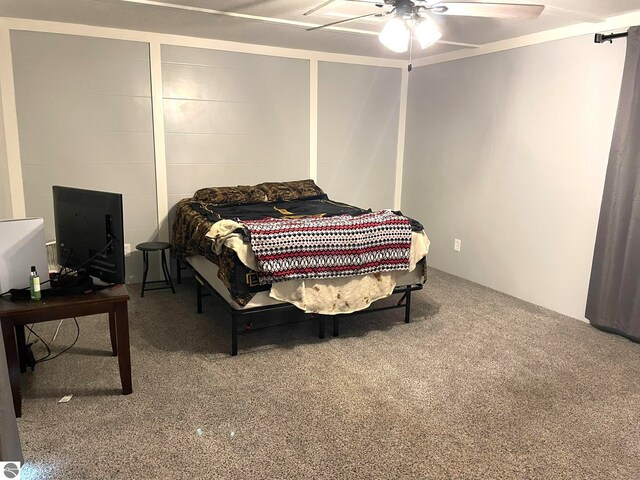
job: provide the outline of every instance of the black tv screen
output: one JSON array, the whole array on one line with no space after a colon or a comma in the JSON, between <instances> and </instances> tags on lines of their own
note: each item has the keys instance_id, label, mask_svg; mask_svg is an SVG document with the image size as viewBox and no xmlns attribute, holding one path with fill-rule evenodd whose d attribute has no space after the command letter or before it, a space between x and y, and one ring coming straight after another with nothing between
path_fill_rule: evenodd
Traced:
<instances>
[{"instance_id":1,"label":"black tv screen","mask_svg":"<svg viewBox=\"0 0 640 480\"><path fill-rule=\"evenodd\" d=\"M88 274L107 283L125 283L123 203L121 194L57 186L53 186L53 197L58 264L67 269L85 269Z\"/></svg>"}]
</instances>

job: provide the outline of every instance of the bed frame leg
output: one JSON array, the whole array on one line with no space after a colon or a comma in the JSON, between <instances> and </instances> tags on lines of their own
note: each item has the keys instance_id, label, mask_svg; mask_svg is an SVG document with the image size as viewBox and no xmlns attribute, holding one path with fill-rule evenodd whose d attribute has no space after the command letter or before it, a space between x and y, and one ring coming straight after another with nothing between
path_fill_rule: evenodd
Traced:
<instances>
[{"instance_id":1,"label":"bed frame leg","mask_svg":"<svg viewBox=\"0 0 640 480\"><path fill-rule=\"evenodd\" d=\"M410 321L411 309L411 300L412 292L410 288L411 287L407 287L407 290L405 294L406 295L405 314L405 320L404 318L405 323L409 323Z\"/></svg>"},{"instance_id":2,"label":"bed frame leg","mask_svg":"<svg viewBox=\"0 0 640 480\"><path fill-rule=\"evenodd\" d=\"M237 327L237 316L232 314L231 317L231 355L236 357L238 348L237 345L237 334L238 336Z\"/></svg>"},{"instance_id":3,"label":"bed frame leg","mask_svg":"<svg viewBox=\"0 0 640 480\"><path fill-rule=\"evenodd\" d=\"M181 284L181 270L182 268L180 259L178 255L176 255L176 280L177 284Z\"/></svg>"},{"instance_id":4,"label":"bed frame leg","mask_svg":"<svg viewBox=\"0 0 640 480\"><path fill-rule=\"evenodd\" d=\"M318 338L320 339L324 339L325 337L325 317L322 315L318 315Z\"/></svg>"},{"instance_id":5,"label":"bed frame leg","mask_svg":"<svg viewBox=\"0 0 640 480\"><path fill-rule=\"evenodd\" d=\"M203 310L202 307L202 295L203 297L202 290L202 286L199 280L196 277L196 281L197 301L197 313L201 314Z\"/></svg>"},{"instance_id":6,"label":"bed frame leg","mask_svg":"<svg viewBox=\"0 0 640 480\"><path fill-rule=\"evenodd\" d=\"M335 315L333 317L333 336L336 337L339 335L339 316Z\"/></svg>"}]
</instances>

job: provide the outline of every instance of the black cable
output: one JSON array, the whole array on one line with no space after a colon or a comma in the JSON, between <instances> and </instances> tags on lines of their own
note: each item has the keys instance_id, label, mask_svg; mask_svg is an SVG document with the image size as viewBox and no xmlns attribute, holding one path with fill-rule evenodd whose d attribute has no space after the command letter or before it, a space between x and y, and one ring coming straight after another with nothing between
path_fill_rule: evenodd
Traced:
<instances>
[{"instance_id":1,"label":"black cable","mask_svg":"<svg viewBox=\"0 0 640 480\"><path fill-rule=\"evenodd\" d=\"M72 269L68 272L66 272L62 275L61 276L69 275L74 272L76 272L80 269L86 265L98 256L102 254L107 250L110 248L113 243L113 239L111 239L104 248L99 251L87 260L78 266ZM66 264L65 266L62 268L66 268Z\"/></svg>"},{"instance_id":2,"label":"black cable","mask_svg":"<svg viewBox=\"0 0 640 480\"><path fill-rule=\"evenodd\" d=\"M27 326L26 327L31 333L40 340L47 350L47 354L43 357L35 361L36 364L41 363L52 360L60 356L65 353L73 347L77 342L79 338L80 333L80 329L79 324L76 317L74 317L74 321L76 325L77 332L74 340L71 345L70 345L60 352L51 357L51 350L47 342L42 339L31 327Z\"/></svg>"},{"instance_id":3,"label":"black cable","mask_svg":"<svg viewBox=\"0 0 640 480\"><path fill-rule=\"evenodd\" d=\"M48 345L31 327L27 326L25 327L37 338L41 341L47 350L47 355L42 359L38 360L35 362L36 364L41 361L45 361L43 360L46 359L51 355L51 351L49 346Z\"/></svg>"},{"instance_id":4,"label":"black cable","mask_svg":"<svg viewBox=\"0 0 640 480\"><path fill-rule=\"evenodd\" d=\"M36 364L41 363L52 360L60 356L72 348L77 342L79 338L80 333L80 329L79 324L76 317L74 317L74 321L76 325L77 330L76 337L73 342L73 343L63 350L55 355L49 358L49 355L48 355L42 359L36 361Z\"/></svg>"},{"instance_id":5,"label":"black cable","mask_svg":"<svg viewBox=\"0 0 640 480\"><path fill-rule=\"evenodd\" d=\"M66 269L69 262L72 257L74 252L73 249L71 249L69 255L66 260L64 265L61 265L59 271L58 270L58 275L59 277L62 272L62 271Z\"/></svg>"},{"instance_id":6,"label":"black cable","mask_svg":"<svg viewBox=\"0 0 640 480\"><path fill-rule=\"evenodd\" d=\"M11 293L11 290L5 292L0 294L0 297L4 296ZM50 280L45 281L40 283L41 286L46 284L50 282ZM23 289L18 289L25 291L30 289L30 287L28 286L26 287L21 288Z\"/></svg>"}]
</instances>

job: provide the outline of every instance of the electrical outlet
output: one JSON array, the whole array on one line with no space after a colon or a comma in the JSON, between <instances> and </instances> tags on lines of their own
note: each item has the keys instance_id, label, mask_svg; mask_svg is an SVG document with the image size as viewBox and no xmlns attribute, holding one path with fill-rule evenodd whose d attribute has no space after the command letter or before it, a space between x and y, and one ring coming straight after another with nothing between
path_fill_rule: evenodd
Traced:
<instances>
[{"instance_id":1,"label":"electrical outlet","mask_svg":"<svg viewBox=\"0 0 640 480\"><path fill-rule=\"evenodd\" d=\"M131 244L124 244L124 252L125 256L127 256L131 254Z\"/></svg>"},{"instance_id":2,"label":"electrical outlet","mask_svg":"<svg viewBox=\"0 0 640 480\"><path fill-rule=\"evenodd\" d=\"M462 251L461 250L461 240L459 239L454 239L454 250L458 252Z\"/></svg>"}]
</instances>

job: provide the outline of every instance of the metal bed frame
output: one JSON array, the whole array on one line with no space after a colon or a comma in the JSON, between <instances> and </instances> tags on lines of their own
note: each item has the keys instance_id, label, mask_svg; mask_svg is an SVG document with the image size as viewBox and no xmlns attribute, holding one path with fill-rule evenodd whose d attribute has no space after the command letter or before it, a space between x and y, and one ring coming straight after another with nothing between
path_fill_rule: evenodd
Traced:
<instances>
[{"instance_id":1,"label":"metal bed frame","mask_svg":"<svg viewBox=\"0 0 640 480\"><path fill-rule=\"evenodd\" d=\"M197 301L197 313L203 313L202 299L209 296L214 297L230 316L231 324L231 334L230 343L232 356L236 356L238 352L238 335L249 333L268 328L294 324L317 319L318 323L318 338L323 339L325 335L325 320L327 315L305 313L306 319L260 327L252 327L248 330L238 332L238 321L241 317L250 319L260 313L280 311L302 312L295 305L287 303L270 305L239 310L232 307L220 293L208 283L204 277L186 262L182 262L180 258L176 255L177 267L177 283L181 283L181 264L185 263L195 272ZM338 337L340 317L350 317L362 314L395 309L404 308L404 322L409 324L411 313L411 292L423 289L423 284L412 284L395 288L391 295L402 294L400 300L394 305L367 309L347 314L331 315L333 322L333 336Z\"/></svg>"}]
</instances>

